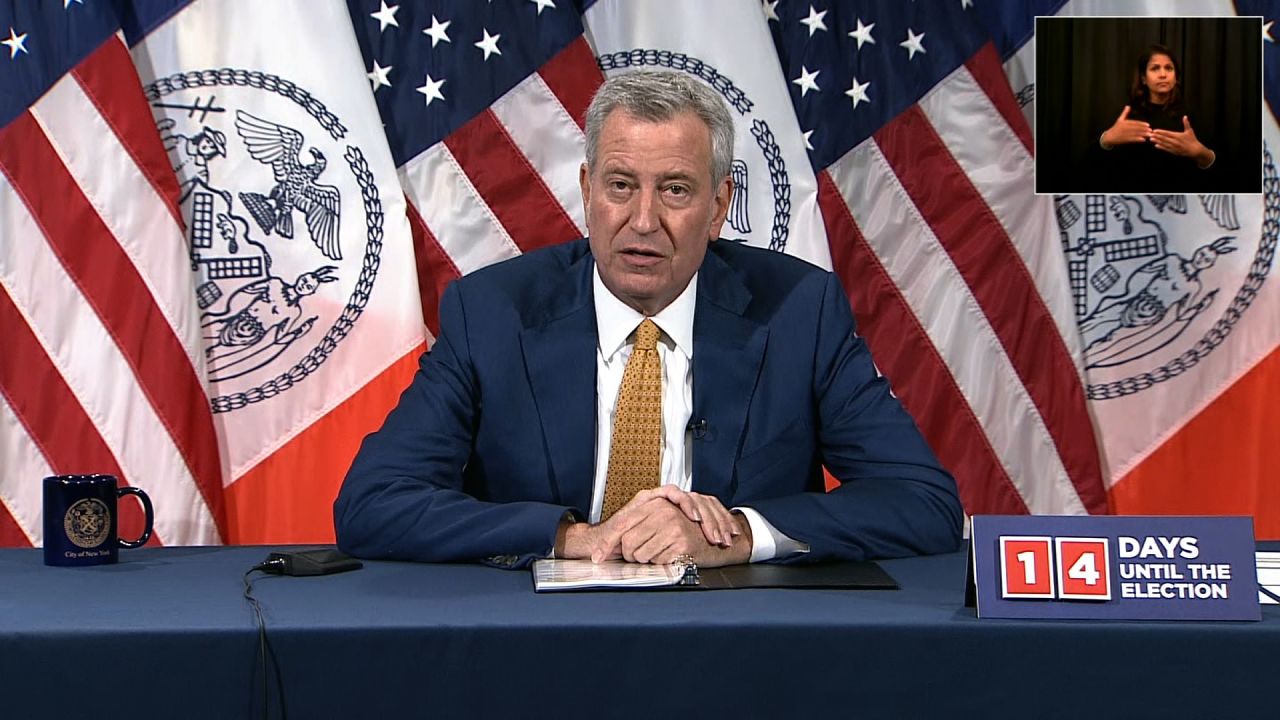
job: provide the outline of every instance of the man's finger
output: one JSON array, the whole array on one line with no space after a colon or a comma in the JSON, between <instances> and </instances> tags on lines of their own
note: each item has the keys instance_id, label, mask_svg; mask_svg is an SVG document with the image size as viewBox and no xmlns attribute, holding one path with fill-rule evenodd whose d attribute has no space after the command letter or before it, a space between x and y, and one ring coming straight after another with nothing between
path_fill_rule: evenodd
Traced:
<instances>
[{"instance_id":1,"label":"man's finger","mask_svg":"<svg viewBox=\"0 0 1280 720\"><path fill-rule=\"evenodd\" d=\"M641 525L632 529L622 536L620 540L620 547L623 559L632 562L646 563L651 562L656 554L664 547L670 544L670 531L660 526Z\"/></svg>"},{"instance_id":2,"label":"man's finger","mask_svg":"<svg viewBox=\"0 0 1280 720\"><path fill-rule=\"evenodd\" d=\"M667 499L677 506L690 521L701 524L704 537L710 543L720 545L731 544L736 525L732 520L729 512L715 497L692 492L684 492L672 486L664 486L651 492Z\"/></svg>"},{"instance_id":3,"label":"man's finger","mask_svg":"<svg viewBox=\"0 0 1280 720\"><path fill-rule=\"evenodd\" d=\"M732 544L734 535L737 534L737 526L732 517L731 513L713 496L700 495L695 493L693 497L697 500L704 518L702 525L704 535L708 542L726 547Z\"/></svg>"},{"instance_id":4,"label":"man's finger","mask_svg":"<svg viewBox=\"0 0 1280 720\"><path fill-rule=\"evenodd\" d=\"M658 488L643 492L652 493L649 497L659 497L665 499L678 507L691 522L703 523L706 519L699 506L694 500L694 494L685 492L673 485L663 485Z\"/></svg>"},{"instance_id":5,"label":"man's finger","mask_svg":"<svg viewBox=\"0 0 1280 720\"><path fill-rule=\"evenodd\" d=\"M630 561L642 563L652 563L661 562L667 558L673 557L679 553L672 549L673 539L668 533L655 533L636 546L630 553Z\"/></svg>"},{"instance_id":6,"label":"man's finger","mask_svg":"<svg viewBox=\"0 0 1280 720\"><path fill-rule=\"evenodd\" d=\"M621 543L624 535L645 520L654 511L665 505L671 505L663 488L670 487L678 493L682 492L672 486L663 486L658 488L642 491L634 497L601 526L602 533L591 554L592 561L598 563L622 551ZM662 505L652 505L659 502Z\"/></svg>"}]
</instances>

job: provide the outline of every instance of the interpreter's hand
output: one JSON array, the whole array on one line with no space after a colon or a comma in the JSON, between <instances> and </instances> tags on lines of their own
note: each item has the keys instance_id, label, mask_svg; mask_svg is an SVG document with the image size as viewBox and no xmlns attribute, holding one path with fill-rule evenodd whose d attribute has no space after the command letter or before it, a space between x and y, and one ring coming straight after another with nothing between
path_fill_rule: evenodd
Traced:
<instances>
[{"instance_id":1,"label":"interpreter's hand","mask_svg":"<svg viewBox=\"0 0 1280 720\"><path fill-rule=\"evenodd\" d=\"M1151 134L1151 142L1159 149L1172 154L1194 159L1200 167L1206 167L1211 164L1214 158L1212 151L1199 142L1187 116L1183 116L1183 131L1154 130Z\"/></svg>"},{"instance_id":2,"label":"interpreter's hand","mask_svg":"<svg viewBox=\"0 0 1280 720\"><path fill-rule=\"evenodd\" d=\"M1113 125L1104 132L1101 138L1102 144L1106 147L1123 144L1143 142L1148 140L1152 131L1149 124L1145 121L1129 120L1130 106L1126 105Z\"/></svg>"}]
</instances>

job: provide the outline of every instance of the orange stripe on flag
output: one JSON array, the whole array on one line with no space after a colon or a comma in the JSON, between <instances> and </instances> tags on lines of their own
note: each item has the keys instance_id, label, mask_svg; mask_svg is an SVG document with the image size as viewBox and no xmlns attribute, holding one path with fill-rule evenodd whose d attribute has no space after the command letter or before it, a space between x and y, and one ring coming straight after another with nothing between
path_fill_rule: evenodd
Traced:
<instances>
[{"instance_id":1,"label":"orange stripe on flag","mask_svg":"<svg viewBox=\"0 0 1280 720\"><path fill-rule=\"evenodd\" d=\"M350 398L307 428L270 456L240 477L225 492L228 514L227 542L233 544L334 543L332 505L344 477L364 437L379 427L413 376L424 347L418 346L398 360Z\"/></svg>"},{"instance_id":2,"label":"orange stripe on flag","mask_svg":"<svg viewBox=\"0 0 1280 720\"><path fill-rule=\"evenodd\" d=\"M1276 442L1280 419L1280 349L1275 350L1112 487L1110 495L1117 514L1254 515L1256 537L1261 540L1280 540L1280 483L1276 483L1276 468L1280 466L1280 443Z\"/></svg>"}]
</instances>

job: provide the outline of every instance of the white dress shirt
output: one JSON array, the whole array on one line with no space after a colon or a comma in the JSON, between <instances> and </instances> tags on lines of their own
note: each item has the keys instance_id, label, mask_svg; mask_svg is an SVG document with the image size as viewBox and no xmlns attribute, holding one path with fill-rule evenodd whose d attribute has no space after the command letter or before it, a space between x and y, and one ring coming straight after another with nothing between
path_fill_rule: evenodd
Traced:
<instances>
[{"instance_id":1,"label":"white dress shirt","mask_svg":"<svg viewBox=\"0 0 1280 720\"><path fill-rule=\"evenodd\" d=\"M657 349L662 367L662 417L661 484L673 484L683 491L690 491L692 480L692 431L689 427L692 411L693 373L693 327L698 278L696 273L686 288L675 300L650 319L662 330ZM598 523L601 516L617 399L624 370L634 345L633 333L645 316L617 299L604 285L597 268L593 274L594 298L597 326L597 407L595 468L589 522ZM750 561L757 562L797 552L808 552L808 547L779 532L755 510L747 507L736 507L747 519L754 537Z\"/></svg>"}]
</instances>

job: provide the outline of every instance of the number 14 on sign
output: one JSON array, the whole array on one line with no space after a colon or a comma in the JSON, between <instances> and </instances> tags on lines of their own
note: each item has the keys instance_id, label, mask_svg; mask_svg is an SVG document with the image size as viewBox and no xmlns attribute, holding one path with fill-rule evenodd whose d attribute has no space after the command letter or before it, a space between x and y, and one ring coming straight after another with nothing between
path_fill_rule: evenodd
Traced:
<instances>
[{"instance_id":1,"label":"number 14 on sign","mask_svg":"<svg viewBox=\"0 0 1280 720\"><path fill-rule=\"evenodd\" d=\"M1086 600L1103 601L1111 599L1110 580L1109 541L1105 538L1029 536L1000 536L1002 597L1007 599L1060 600Z\"/></svg>"}]
</instances>

